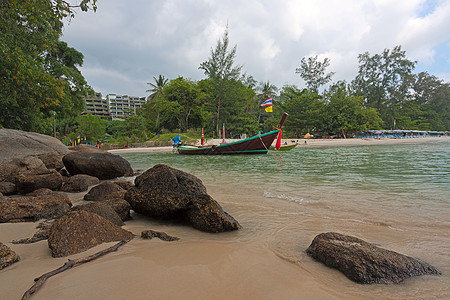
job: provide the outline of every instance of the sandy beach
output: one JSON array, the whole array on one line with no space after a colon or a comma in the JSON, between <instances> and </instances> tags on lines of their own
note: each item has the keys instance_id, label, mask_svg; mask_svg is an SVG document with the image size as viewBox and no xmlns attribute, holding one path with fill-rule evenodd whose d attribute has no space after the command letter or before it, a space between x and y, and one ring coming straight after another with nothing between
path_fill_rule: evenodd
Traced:
<instances>
[{"instance_id":1,"label":"sandy beach","mask_svg":"<svg viewBox=\"0 0 450 300\"><path fill-rule=\"evenodd\" d=\"M326 267L307 256L305 251L316 234L331 230L352 234L371 242L380 243L384 247L422 259L429 259L423 249L428 247L437 229L430 225L430 221L419 222L416 227L411 227L409 220L401 220L393 224L378 217L371 223L369 214L363 222L332 216L318 217L323 210L335 211L330 207L323 207L318 203L312 203L309 211L317 214L280 214L296 204L291 201L279 202L287 207L279 212L269 209L270 196L264 196L253 188L235 183L225 186L208 178L202 178L210 195L229 213L242 223L243 229L233 232L214 234L204 233L187 226L154 220L132 213L133 218L122 227L137 236L117 251L85 264L81 265L50 278L31 299L262 299L396 299L400 298L419 299L444 299L450 296L445 253L448 245L441 245L441 259L430 261L442 269L444 276L424 276L408 279L403 285L360 285L352 282L339 272ZM81 253L64 258L52 258L46 240L31 244L12 244L12 240L30 237L36 232L37 223L0 223L0 240L20 255L20 261L0 271L0 281L1 299L19 299L34 283L34 278L62 266L67 260L85 257L115 244L110 242ZM390 139L361 139L307 140L299 139L300 148L435 142L448 141L448 137L438 138ZM180 241L166 242L158 239L142 240L139 233L149 229L160 231L178 237ZM173 147L112 149L111 153L171 152ZM83 199L84 193L71 193L70 198L74 205L86 203ZM310 189L311 195L319 197L335 197L330 191ZM360 197L357 191L346 191L345 198ZM271 224L273 215L282 215L275 220L285 223ZM439 231L445 237L446 223ZM352 211L351 205L341 211ZM379 197L378 191L372 198ZM292 140L284 140L290 145Z\"/></svg>"},{"instance_id":2,"label":"sandy beach","mask_svg":"<svg viewBox=\"0 0 450 300\"><path fill-rule=\"evenodd\" d=\"M298 149L299 148L328 147L351 146L361 146L384 145L391 145L409 143L421 143L432 142L449 141L450 137L424 137L420 138L412 138L400 139L382 138L378 139L362 138L332 139L282 139L282 145L288 145L297 144ZM130 148L110 150L108 151L112 153L135 153L168 152L173 151L173 147L158 147ZM219 145L223 140L215 139L211 139L207 141L206 145ZM238 139L227 139L226 142L232 142L239 141ZM195 144L200 146L200 140Z\"/></svg>"}]
</instances>

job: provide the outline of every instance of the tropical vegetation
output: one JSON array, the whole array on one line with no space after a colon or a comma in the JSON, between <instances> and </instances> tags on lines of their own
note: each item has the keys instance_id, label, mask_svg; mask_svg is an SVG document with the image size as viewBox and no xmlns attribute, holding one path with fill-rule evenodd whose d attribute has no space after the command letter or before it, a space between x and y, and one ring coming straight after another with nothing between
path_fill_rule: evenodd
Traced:
<instances>
[{"instance_id":1,"label":"tropical vegetation","mask_svg":"<svg viewBox=\"0 0 450 300\"><path fill-rule=\"evenodd\" d=\"M205 78L197 81L180 76L169 80L163 75L153 76L154 82L149 82L147 103L134 114L130 114L124 121L112 121L89 115L80 115L84 108L83 96L92 91L79 70L83 62L83 55L60 40L64 18L73 18L76 10L96 10L96 0L81 0L77 6L62 0L37 1L27 0L1 1L0 20L0 103L0 127L39 132L52 135L54 130L60 138L68 142L81 136L92 142L99 140L123 143L127 141L144 141L162 136L168 132L189 132L199 134L202 127L209 137L221 137L222 124L226 123L226 137L238 137L242 134L252 135L260 131L271 131L277 124L283 112L288 112L290 116L285 125L284 136L296 138L308 133L321 136L333 135L346 137L367 129L390 129L450 130L450 84L426 72L413 73L417 62L410 60L400 45L377 54L363 53L358 56L359 66L357 76L350 82L332 80L336 73L326 71L332 61L328 58L321 60L316 56L302 58L299 67L293 69L305 83L304 87L289 85L277 87L268 81L259 83L250 75L242 72L243 66L235 64L237 45L230 47L228 27L205 61L199 64L199 69L204 72ZM273 101L273 112L267 112L259 105L270 97ZM53 118L56 114L56 128L53 128Z\"/></svg>"}]
</instances>

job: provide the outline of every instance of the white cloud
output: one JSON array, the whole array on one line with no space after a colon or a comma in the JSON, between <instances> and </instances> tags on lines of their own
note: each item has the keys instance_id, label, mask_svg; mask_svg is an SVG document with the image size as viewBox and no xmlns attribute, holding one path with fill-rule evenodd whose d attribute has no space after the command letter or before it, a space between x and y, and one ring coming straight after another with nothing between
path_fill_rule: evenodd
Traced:
<instances>
[{"instance_id":1,"label":"white cloud","mask_svg":"<svg viewBox=\"0 0 450 300\"><path fill-rule=\"evenodd\" d=\"M211 48L215 47L218 39L222 37L228 23L229 28L230 46L237 45L236 63L245 65L243 70L259 81L268 81L279 86L287 83L301 85L300 76L294 73L302 57L315 53L331 59L330 71L336 72L334 80L350 80L356 76L358 66L357 55L367 51L373 54L380 53L383 49L401 45L411 60L424 61L433 75L433 67L440 74L448 73L436 67L448 63L449 56L438 46L450 42L450 1L400 0L313 0L309 1L287 0L272 1L268 0L229 1L211 0L136 0L132 2L110 0L100 1L97 13L79 13L65 30L63 39L85 55L85 66L82 70L89 83L105 93L112 92L145 95L145 82L152 81L153 76L161 74L169 78L180 76L198 80L205 76L198 66L209 57Z\"/></svg>"}]
</instances>

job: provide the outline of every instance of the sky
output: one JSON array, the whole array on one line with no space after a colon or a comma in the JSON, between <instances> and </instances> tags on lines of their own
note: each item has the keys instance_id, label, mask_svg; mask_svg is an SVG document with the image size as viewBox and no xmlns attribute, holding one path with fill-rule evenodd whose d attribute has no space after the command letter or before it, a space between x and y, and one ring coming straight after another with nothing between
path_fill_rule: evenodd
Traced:
<instances>
[{"instance_id":1,"label":"sky","mask_svg":"<svg viewBox=\"0 0 450 300\"><path fill-rule=\"evenodd\" d=\"M354 79L358 71L358 55L368 51L371 56L401 44L408 59L418 62L413 73L425 72L450 83L450 0L234 0L98 0L97 12L78 12L72 20L66 23L61 39L84 55L84 64L80 69L85 78L95 91L106 95L112 93L134 96L148 96L149 82L154 83L154 78L163 75L170 80L179 76L196 81L206 78L199 65L207 60L228 26L230 47L237 47L235 64L243 66L242 71L259 82L269 82L280 88L287 84L303 88L306 84L296 72L302 58L318 55L319 61L328 58L332 61L326 72L334 72L333 81Z\"/></svg>"}]
</instances>

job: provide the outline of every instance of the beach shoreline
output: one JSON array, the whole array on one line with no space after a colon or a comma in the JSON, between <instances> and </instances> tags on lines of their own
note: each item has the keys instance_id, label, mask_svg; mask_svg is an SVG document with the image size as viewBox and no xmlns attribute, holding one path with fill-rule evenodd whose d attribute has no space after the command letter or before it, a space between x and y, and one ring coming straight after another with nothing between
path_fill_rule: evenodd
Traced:
<instances>
[{"instance_id":1,"label":"beach shoreline","mask_svg":"<svg viewBox=\"0 0 450 300\"><path fill-rule=\"evenodd\" d=\"M307 148L330 147L361 146L386 145L406 144L417 143L440 142L450 141L450 137L422 137L418 138L403 138L401 139L385 138L376 139L372 138L358 138L336 139L282 139L282 145L288 145L297 144L297 148ZM108 152L117 154L124 153L142 153L165 152L171 152L176 150L171 146L167 146L163 147L148 147L128 148L107 150ZM217 145L223 141L219 139L208 139L206 145ZM241 139L226 139L227 143L239 141ZM195 145L200 145L199 140Z\"/></svg>"},{"instance_id":2,"label":"beach shoreline","mask_svg":"<svg viewBox=\"0 0 450 300\"><path fill-rule=\"evenodd\" d=\"M212 172L198 177L203 181L208 192L228 213L241 223L243 228L237 231L214 234L202 232L185 225L152 219L132 212L133 219L125 222L123 228L133 233L136 237L118 250L93 261L68 270L49 279L32 298L37 299L211 299L403 299L447 299L449 295L448 224L445 206L440 206L430 218L424 212L426 206L416 208L412 205L401 208L401 215L397 216L398 207L386 205L397 194L384 182L373 182L374 189L340 189L325 183L295 182L295 194L285 186L289 184L284 178L276 190L261 185L243 182L241 177L229 179ZM313 260L305 251L316 235L329 230L358 237L387 249L427 261L443 271L441 276L427 275L408 279L399 284L384 285L363 285L352 282L341 273ZM12 240L30 237L36 232L37 223L0 223L0 241L22 256L20 261L0 271L0 287L3 299L18 299L32 286L36 277L62 266L67 260L85 257L112 246L116 242L103 244L78 254L63 258L53 258L46 240L31 244L13 244ZM310 140L299 139L299 150L322 147L381 145L392 145L406 143L448 142L449 138L412 138L408 139L356 139ZM174 242L165 242L158 239L144 240L139 237L141 232L149 229L166 233L181 239ZM150 147L121 149L109 151L117 154L173 151L173 147ZM84 193L68 193L73 205L85 204ZM426 199L434 196L426 191L414 194L405 192L402 198L414 197ZM374 206L355 205L353 200L363 198ZM287 156L277 155L282 159L272 160L275 165L282 166ZM156 160L149 159L149 164L159 163L159 158L170 155L155 155ZM373 213L371 208L386 207ZM289 138L282 142L293 143ZM335 202L327 200L337 198Z\"/></svg>"}]
</instances>

